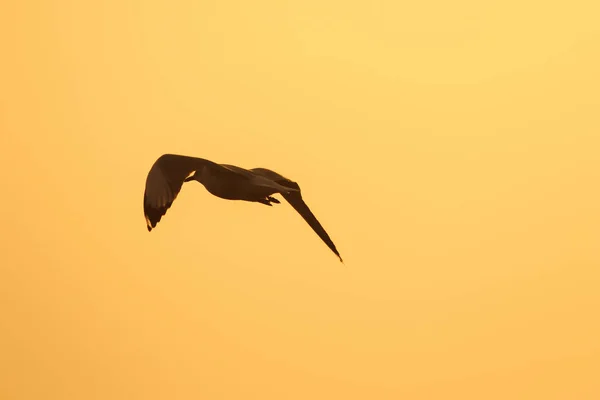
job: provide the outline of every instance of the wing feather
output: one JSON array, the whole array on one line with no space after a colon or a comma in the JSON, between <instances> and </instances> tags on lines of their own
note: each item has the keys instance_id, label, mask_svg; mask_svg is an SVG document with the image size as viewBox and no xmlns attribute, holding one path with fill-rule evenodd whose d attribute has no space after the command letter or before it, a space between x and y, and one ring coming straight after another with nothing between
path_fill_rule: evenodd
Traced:
<instances>
[{"instance_id":1,"label":"wing feather","mask_svg":"<svg viewBox=\"0 0 600 400\"><path fill-rule=\"evenodd\" d=\"M298 212L314 231L338 258L343 262L342 258L339 253L335 245L328 234L303 199L299 185L295 182L271 170L263 168L253 168L251 171L266 178L271 179L281 185L296 190L282 195L289 204Z\"/></svg>"}]
</instances>

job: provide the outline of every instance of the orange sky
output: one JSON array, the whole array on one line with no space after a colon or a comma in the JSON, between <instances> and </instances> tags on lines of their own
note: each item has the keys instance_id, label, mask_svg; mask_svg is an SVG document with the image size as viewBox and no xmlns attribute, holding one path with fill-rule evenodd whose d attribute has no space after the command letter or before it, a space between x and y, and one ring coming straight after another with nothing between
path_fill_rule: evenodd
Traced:
<instances>
[{"instance_id":1,"label":"orange sky","mask_svg":"<svg viewBox=\"0 0 600 400\"><path fill-rule=\"evenodd\" d=\"M566 4L511 0L496 4L472 0L404 2L289 1L110 1L98 2L8 0L0 16L0 171L3 189L0 204L2 247L0 266L0 399L600 399L600 290L600 77L600 7L594 1L574 0ZM273 207L216 199L197 184L187 185L155 231L147 233L141 205L146 175L155 158L169 151L247 167L268 167L300 182L307 202L332 237L346 262L343 266L288 204Z\"/></svg>"}]
</instances>

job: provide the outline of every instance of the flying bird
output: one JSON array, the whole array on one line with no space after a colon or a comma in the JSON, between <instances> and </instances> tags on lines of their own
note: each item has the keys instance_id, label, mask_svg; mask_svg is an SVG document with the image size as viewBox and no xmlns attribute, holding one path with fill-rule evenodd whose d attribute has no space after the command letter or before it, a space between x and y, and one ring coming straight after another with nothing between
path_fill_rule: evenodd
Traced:
<instances>
[{"instance_id":1,"label":"flying bird","mask_svg":"<svg viewBox=\"0 0 600 400\"><path fill-rule=\"evenodd\" d=\"M201 158L172 154L164 154L157 159L151 168L147 176L144 196L144 211L148 232L152 230L166 213L178 195L184 183L192 181L196 181L202 184L208 192L217 197L229 200L239 200L259 203L270 206L281 202L272 196L278 193L297 211L338 258L343 261L335 245L325 230L306 204L302 197L299 185L295 182L271 170L264 168L245 169L234 165L220 164Z\"/></svg>"}]
</instances>

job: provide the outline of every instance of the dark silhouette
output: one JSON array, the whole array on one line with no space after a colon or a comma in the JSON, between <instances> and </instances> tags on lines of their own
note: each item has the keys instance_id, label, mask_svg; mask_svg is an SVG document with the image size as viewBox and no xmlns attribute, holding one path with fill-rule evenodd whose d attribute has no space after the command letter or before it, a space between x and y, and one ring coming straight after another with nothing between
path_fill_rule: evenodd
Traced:
<instances>
[{"instance_id":1,"label":"dark silhouette","mask_svg":"<svg viewBox=\"0 0 600 400\"><path fill-rule=\"evenodd\" d=\"M303 200L300 188L298 184L273 171L263 168L246 169L226 164L219 164L200 158L170 154L165 154L157 159L148 173L144 196L144 210L148 231L152 230L166 213L182 188L183 183L195 180L204 185L208 192L220 198L231 200L240 200L259 203L272 206L272 203L280 204L279 200L270 195L280 193L304 219L335 254L343 261L333 242L320 223Z\"/></svg>"}]
</instances>

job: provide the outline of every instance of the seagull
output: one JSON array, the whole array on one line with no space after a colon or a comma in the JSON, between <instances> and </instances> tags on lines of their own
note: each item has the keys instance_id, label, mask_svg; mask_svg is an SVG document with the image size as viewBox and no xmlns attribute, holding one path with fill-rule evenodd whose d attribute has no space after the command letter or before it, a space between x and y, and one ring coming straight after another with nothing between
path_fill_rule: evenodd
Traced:
<instances>
[{"instance_id":1,"label":"seagull","mask_svg":"<svg viewBox=\"0 0 600 400\"><path fill-rule=\"evenodd\" d=\"M264 168L245 169L237 166L226 164L220 164L200 158L174 154L164 154L155 161L150 170L147 177L144 195L144 213L148 231L152 230L166 213L178 195L184 183L194 181L201 183L210 194L223 199L254 202L270 206L281 202L271 195L279 193L297 211L338 258L343 261L335 245L325 230L306 204L302 197L299 185L295 182L271 170Z\"/></svg>"}]
</instances>

